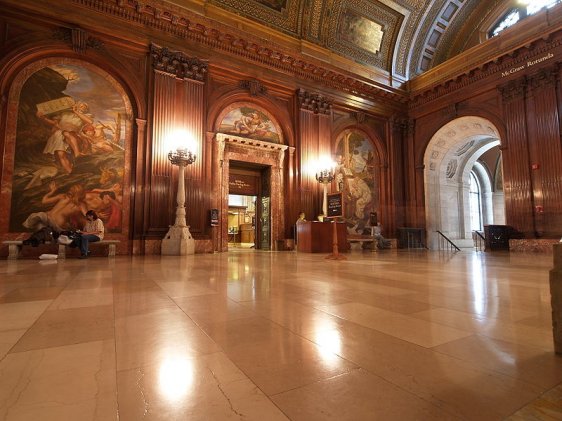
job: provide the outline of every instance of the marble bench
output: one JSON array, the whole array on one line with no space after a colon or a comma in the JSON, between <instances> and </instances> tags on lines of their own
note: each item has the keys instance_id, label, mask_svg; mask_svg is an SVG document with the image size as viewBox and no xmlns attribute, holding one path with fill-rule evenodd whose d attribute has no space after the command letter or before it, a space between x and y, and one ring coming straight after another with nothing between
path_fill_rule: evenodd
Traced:
<instances>
[{"instance_id":1,"label":"marble bench","mask_svg":"<svg viewBox=\"0 0 562 421\"><path fill-rule=\"evenodd\" d=\"M23 241L19 240L8 240L3 242L3 244L7 245L9 253L8 255L8 259L17 259L21 251L23 245ZM103 240L98 242L90 242L89 245L91 247L96 247L100 245L108 245L108 257L114 257L116 254L116 245L120 243L120 240ZM43 244L56 244L58 247L58 259L65 259L66 255L66 245L59 244L47 242Z\"/></svg>"}]
</instances>

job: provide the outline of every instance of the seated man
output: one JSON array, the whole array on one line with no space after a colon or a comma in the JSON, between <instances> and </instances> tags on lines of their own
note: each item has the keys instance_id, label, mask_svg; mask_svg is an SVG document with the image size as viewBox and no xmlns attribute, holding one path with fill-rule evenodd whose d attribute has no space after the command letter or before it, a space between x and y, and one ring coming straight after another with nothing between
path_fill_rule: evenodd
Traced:
<instances>
[{"instance_id":1,"label":"seated man","mask_svg":"<svg viewBox=\"0 0 562 421\"><path fill-rule=\"evenodd\" d=\"M375 243L378 249L387 249L391 247L391 243L390 240L385 239L382 235L382 227L380 223L377 223L377 225L371 229L373 229L373 236L375 240L376 243Z\"/></svg>"}]
</instances>

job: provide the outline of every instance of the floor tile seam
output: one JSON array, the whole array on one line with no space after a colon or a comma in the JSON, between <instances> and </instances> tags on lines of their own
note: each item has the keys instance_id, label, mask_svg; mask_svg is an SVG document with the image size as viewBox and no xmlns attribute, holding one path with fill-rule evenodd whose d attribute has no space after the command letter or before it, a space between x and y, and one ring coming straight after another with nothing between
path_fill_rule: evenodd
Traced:
<instances>
[{"instance_id":1,"label":"floor tile seam","mask_svg":"<svg viewBox=\"0 0 562 421\"><path fill-rule=\"evenodd\" d=\"M274 393L266 396L270 397L274 397L305 388L312 385L322 383L334 379L350 374L355 371L366 370L362 367L358 365L354 364L354 366L348 369L343 372L325 377L316 379L299 385L299 386L292 387L283 391Z\"/></svg>"},{"instance_id":2,"label":"floor tile seam","mask_svg":"<svg viewBox=\"0 0 562 421\"><path fill-rule=\"evenodd\" d=\"M457 327L453 327L448 325L433 321L429 321L411 316L411 314L407 314L399 313L376 307L374 307L377 311L381 311L387 313L389 317L395 317L401 319L403 318L410 319L413 321L419 321L437 325L450 329L452 329L470 335L474 333ZM380 333L389 334L373 327L364 325L342 317L338 315L324 311L327 314L332 316L337 317L348 322L355 323L356 325L376 331ZM395 338L404 340L404 339L397 337L398 336L388 335ZM405 340L407 342L414 343L406 340ZM364 304L368 306L368 304Z\"/></svg>"},{"instance_id":3,"label":"floor tile seam","mask_svg":"<svg viewBox=\"0 0 562 421\"><path fill-rule=\"evenodd\" d=\"M543 392L536 397L532 399L532 400L525 403L520 407L513 412L504 418L506 419L506 420L525 408L527 408L534 403L542 399L543 396L557 387L559 387L561 383L558 384L558 385L554 387ZM546 415L542 412L540 413L541 419L537 418L537 421L546 421L549 419L555 420L558 418L551 418L550 416L547 418L542 418L543 415Z\"/></svg>"},{"instance_id":4,"label":"floor tile seam","mask_svg":"<svg viewBox=\"0 0 562 421\"><path fill-rule=\"evenodd\" d=\"M60 345L51 346L40 348L34 348L21 351L13 352L9 352L5 355L16 355L23 354L29 352L34 352L46 350L52 350L58 348L62 348L74 346L87 344L104 342L111 341L115 342L115 338L100 338L100 339L84 341L82 342L77 342Z\"/></svg>"},{"instance_id":5,"label":"floor tile seam","mask_svg":"<svg viewBox=\"0 0 562 421\"><path fill-rule=\"evenodd\" d=\"M481 366L476 366L469 360L444 352L445 351L434 349L444 344L441 344L429 349L433 352L446 356L446 357L456 359L463 362L464 364L468 364L472 367L474 367L476 371L480 371L487 370L484 372L486 375L486 372L493 373L521 382L540 389L544 389L544 386L528 380L523 379L493 368L488 369ZM472 336L483 336L478 334ZM552 390L555 386L548 390ZM541 393L546 393L545 391Z\"/></svg>"},{"instance_id":6,"label":"floor tile seam","mask_svg":"<svg viewBox=\"0 0 562 421\"><path fill-rule=\"evenodd\" d=\"M422 318L416 317L415 314L430 312L434 310L441 310L452 311L458 313L462 313L462 315L466 315L476 320L483 320L481 321L490 320L487 318L481 318L478 314L460 310L457 310L442 306L433 306L430 309L412 313L408 313L407 316L422 320L427 320ZM440 324L444 326L458 329L457 327L437 321L431 321L434 323ZM459 329L462 330L464 329ZM476 334L476 329L475 332Z\"/></svg>"},{"instance_id":7,"label":"floor tile seam","mask_svg":"<svg viewBox=\"0 0 562 421\"><path fill-rule=\"evenodd\" d=\"M319 384L327 381L351 374L355 371L364 372L379 379L379 380L400 391L414 398L419 400L441 412L444 412L460 420L465 420L466 418L459 418L459 414L455 414L450 411L447 403L434 396L437 401L444 406L440 406L435 403L428 400L424 397L418 395L414 392L407 389L400 385L389 380L361 365L353 363L354 367L349 369L344 372L340 373L324 378L315 380L305 384L280 392L268 396L273 398L290 392L296 391L315 384ZM353 361L346 359L346 361Z\"/></svg>"},{"instance_id":8,"label":"floor tile seam","mask_svg":"<svg viewBox=\"0 0 562 421\"><path fill-rule=\"evenodd\" d=\"M223 352L227 355L226 352L221 345L210 336L205 329L203 325L200 324L195 320L188 314L186 312L176 301L173 297L169 297L170 299L189 320L197 327L202 334L203 334L211 341ZM229 301L231 299L226 296L226 297ZM249 310L254 313L256 313L252 310ZM232 300L232 301L236 303L236 301Z\"/></svg>"},{"instance_id":9,"label":"floor tile seam","mask_svg":"<svg viewBox=\"0 0 562 421\"><path fill-rule=\"evenodd\" d=\"M112 325L113 333L113 364L114 370L113 377L115 388L115 395L117 414L119 420L120 409L120 405L119 392L117 355L118 348L117 341L117 330L116 328L117 318L115 301L115 297L117 293L113 280L111 284L112 290L112 309L113 321ZM143 399L144 401L144 394Z\"/></svg>"},{"instance_id":10,"label":"floor tile seam","mask_svg":"<svg viewBox=\"0 0 562 421\"><path fill-rule=\"evenodd\" d=\"M3 361L6 356L10 354L15 354L19 352L12 352L12 351L18 344L22 339L38 322L41 317L45 315L45 314L53 304L54 302L60 295L64 289L64 287L59 293L56 298L49 300L51 301L29 327L25 329L25 331L19 338L10 348L5 354L1 361ZM26 351L21 351L24 352Z\"/></svg>"},{"instance_id":11,"label":"floor tile seam","mask_svg":"<svg viewBox=\"0 0 562 421\"><path fill-rule=\"evenodd\" d=\"M549 353L554 351L551 349L546 349L540 346L537 346L533 344L523 343L519 342L515 342L506 338L499 338L483 333L477 333L478 336L482 336L492 340L499 341L503 341L516 346L522 346L542 351L544 353Z\"/></svg>"},{"instance_id":12,"label":"floor tile seam","mask_svg":"<svg viewBox=\"0 0 562 421\"><path fill-rule=\"evenodd\" d=\"M361 328L368 329L378 334L383 335L398 341L426 350L432 351L432 347L427 347L414 342L409 341L400 337L392 335L386 332L376 329L372 327L363 325L343 318L339 316L328 313L325 313L333 317L336 317L346 322L347 323L351 323ZM473 335L476 333L465 332L470 335L462 337L465 338ZM455 341L463 338L458 338L444 343L447 343ZM347 360L346 358L339 354L335 354L339 357ZM313 341L311 339L305 338L306 339L318 345ZM439 344L438 346L444 344Z\"/></svg>"}]
</instances>

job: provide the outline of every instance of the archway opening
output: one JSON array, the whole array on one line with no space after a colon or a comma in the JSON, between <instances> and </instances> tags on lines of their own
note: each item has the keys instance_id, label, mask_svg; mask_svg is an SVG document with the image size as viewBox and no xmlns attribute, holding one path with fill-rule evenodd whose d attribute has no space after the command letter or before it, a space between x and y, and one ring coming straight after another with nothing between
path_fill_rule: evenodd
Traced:
<instances>
[{"instance_id":1,"label":"archway opening","mask_svg":"<svg viewBox=\"0 0 562 421\"><path fill-rule=\"evenodd\" d=\"M429 143L424 156L425 178L427 244L430 249L438 248L440 232L461 248L473 247L472 231L483 231L484 225L505 224L505 207L502 180L500 140L498 131L490 121L480 117L461 117L448 123L438 130Z\"/></svg>"}]
</instances>

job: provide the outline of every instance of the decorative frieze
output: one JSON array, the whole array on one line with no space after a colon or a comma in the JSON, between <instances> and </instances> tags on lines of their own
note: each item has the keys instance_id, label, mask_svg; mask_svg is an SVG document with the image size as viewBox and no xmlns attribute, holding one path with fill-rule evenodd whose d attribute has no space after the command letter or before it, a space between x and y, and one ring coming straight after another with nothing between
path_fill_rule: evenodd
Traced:
<instances>
[{"instance_id":1,"label":"decorative frieze","mask_svg":"<svg viewBox=\"0 0 562 421\"><path fill-rule=\"evenodd\" d=\"M562 45L562 37L551 37L538 40L512 51L505 52L502 57L492 56L498 53L492 48L489 57L483 58L478 64L466 59L466 66L455 70L454 73L444 75L430 87L418 90L413 96L412 100L409 104L409 109L415 109L446 95L485 79L493 77L501 78L506 77L511 77L514 73L556 58L555 50Z\"/></svg>"},{"instance_id":2,"label":"decorative frieze","mask_svg":"<svg viewBox=\"0 0 562 421\"><path fill-rule=\"evenodd\" d=\"M303 89L298 89L297 94L298 103L300 108L303 109L314 112L316 114L329 114L332 107L332 103L326 98L319 94L315 94L307 92Z\"/></svg>"},{"instance_id":3,"label":"decorative frieze","mask_svg":"<svg viewBox=\"0 0 562 421\"><path fill-rule=\"evenodd\" d=\"M169 50L168 48L158 46L154 44L151 44L150 52L152 59L152 64L155 70L158 70L166 73L171 74L180 79L189 79L197 81L204 81L206 73L208 72L208 64L205 62L196 58L187 57L183 52Z\"/></svg>"},{"instance_id":4,"label":"decorative frieze","mask_svg":"<svg viewBox=\"0 0 562 421\"><path fill-rule=\"evenodd\" d=\"M178 9L155 8L146 4L141 11L130 5L135 3L121 1L117 3L101 0L73 0L73 2L102 14L129 21L134 24L141 22L145 28L161 31L181 40L189 40L214 50L225 51L271 69L275 69L302 79L310 80L328 87L360 97L375 101L385 100L398 104L405 104L408 100L407 93L403 90L386 87L369 79L360 77L293 52L285 51L280 46L246 35L242 39L239 32L227 32L224 27L216 28L213 22L203 17L197 17L197 22L193 21L194 15L186 13Z\"/></svg>"}]
</instances>

